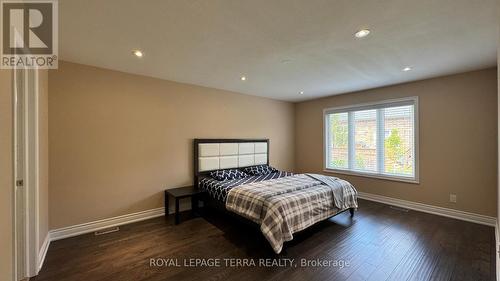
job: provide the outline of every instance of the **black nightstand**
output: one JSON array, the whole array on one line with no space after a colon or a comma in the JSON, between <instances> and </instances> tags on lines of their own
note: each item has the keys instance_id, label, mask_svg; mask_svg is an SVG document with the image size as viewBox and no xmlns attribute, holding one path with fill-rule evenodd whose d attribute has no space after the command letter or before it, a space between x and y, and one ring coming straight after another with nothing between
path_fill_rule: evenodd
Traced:
<instances>
[{"instance_id":1,"label":"black nightstand","mask_svg":"<svg viewBox=\"0 0 500 281\"><path fill-rule=\"evenodd\" d=\"M175 224L179 224L179 200L183 198L191 197L192 211L196 213L198 209L198 195L203 192L199 190L193 186L186 186L184 187L174 188L165 190L165 217L167 218L169 214L169 196L172 196L175 200Z\"/></svg>"}]
</instances>

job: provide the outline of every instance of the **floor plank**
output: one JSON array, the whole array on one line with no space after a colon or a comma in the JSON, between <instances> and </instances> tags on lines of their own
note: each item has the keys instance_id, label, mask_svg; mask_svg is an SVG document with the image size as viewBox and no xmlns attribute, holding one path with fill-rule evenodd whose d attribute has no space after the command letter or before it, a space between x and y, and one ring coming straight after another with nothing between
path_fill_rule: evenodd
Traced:
<instances>
[{"instance_id":1,"label":"floor plank","mask_svg":"<svg viewBox=\"0 0 500 281\"><path fill-rule=\"evenodd\" d=\"M347 212L318 224L294 236L294 240L286 243L283 252L276 256L258 229L215 211L205 211L202 217L190 218L190 213L183 213L185 221L175 226L172 219L158 218L123 226L117 232L99 236L88 234L62 240L51 243L44 266L34 281L57 280L237 280L349 280L495 280L495 269L494 228L414 211L402 211L383 204L363 200L359 200L360 207L352 220ZM262 259L294 259L292 266L270 267L226 266L222 260L231 258L252 260L257 263ZM192 258L217 259L222 262L220 267L185 267L183 262ZM181 266L150 267L151 258L176 259ZM310 262L318 261L344 262L346 266L300 266L302 258Z\"/></svg>"}]
</instances>

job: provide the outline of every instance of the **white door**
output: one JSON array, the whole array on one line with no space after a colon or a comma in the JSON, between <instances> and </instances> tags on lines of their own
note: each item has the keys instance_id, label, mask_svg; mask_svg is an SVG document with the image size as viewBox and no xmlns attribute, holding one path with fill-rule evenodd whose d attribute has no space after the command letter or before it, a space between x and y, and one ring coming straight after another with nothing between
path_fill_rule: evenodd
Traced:
<instances>
[{"instance_id":1,"label":"white door","mask_svg":"<svg viewBox=\"0 0 500 281\"><path fill-rule=\"evenodd\" d=\"M16 279L19 280L23 279L27 276L25 259L26 255L25 243L26 239L26 205L25 207L26 191L24 181L26 176L25 165L26 148L25 145L25 135L26 121L24 117L25 110L25 95L24 70L14 70L14 77L14 134L15 138L14 142L15 148L14 158L15 166L15 190L14 194L15 198L15 214L14 218L15 226L15 264Z\"/></svg>"},{"instance_id":2,"label":"white door","mask_svg":"<svg viewBox=\"0 0 500 281\"><path fill-rule=\"evenodd\" d=\"M32 69L26 70L20 69L14 71L14 134L15 138L14 142L15 190L14 194L15 212L14 220L15 228L15 266L16 280L22 280L28 277L35 276L38 272L38 254L39 250L38 231L38 120L38 72Z\"/></svg>"}]
</instances>

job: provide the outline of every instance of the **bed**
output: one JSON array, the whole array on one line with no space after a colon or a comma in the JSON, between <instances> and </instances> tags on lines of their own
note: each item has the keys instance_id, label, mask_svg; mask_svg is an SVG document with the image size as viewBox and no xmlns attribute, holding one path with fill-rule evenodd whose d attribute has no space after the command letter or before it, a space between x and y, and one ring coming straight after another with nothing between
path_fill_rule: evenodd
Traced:
<instances>
[{"instance_id":1,"label":"bed","mask_svg":"<svg viewBox=\"0 0 500 281\"><path fill-rule=\"evenodd\" d=\"M194 182L197 187L204 192L203 200L205 206L212 206L225 211L258 225L262 233L277 255L282 251L284 242L292 240L294 234L318 222L349 210L352 217L357 206L357 191L350 183L339 178L316 174L294 174L289 172L276 170L269 167L269 139L194 139ZM255 171L263 167L265 171L261 174L246 174L239 171ZM221 179L214 175L225 175Z\"/></svg>"}]
</instances>

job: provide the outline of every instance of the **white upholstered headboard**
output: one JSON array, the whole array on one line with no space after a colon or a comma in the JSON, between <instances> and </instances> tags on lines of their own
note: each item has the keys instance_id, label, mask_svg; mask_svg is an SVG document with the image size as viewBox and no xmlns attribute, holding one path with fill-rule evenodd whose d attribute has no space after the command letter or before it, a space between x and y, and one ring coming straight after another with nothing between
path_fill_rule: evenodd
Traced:
<instances>
[{"instance_id":1,"label":"white upholstered headboard","mask_svg":"<svg viewBox=\"0 0 500 281\"><path fill-rule=\"evenodd\" d=\"M210 171L235 168L246 167L264 164L269 164L269 139L194 139L194 169L195 181L200 174L204 174Z\"/></svg>"}]
</instances>

